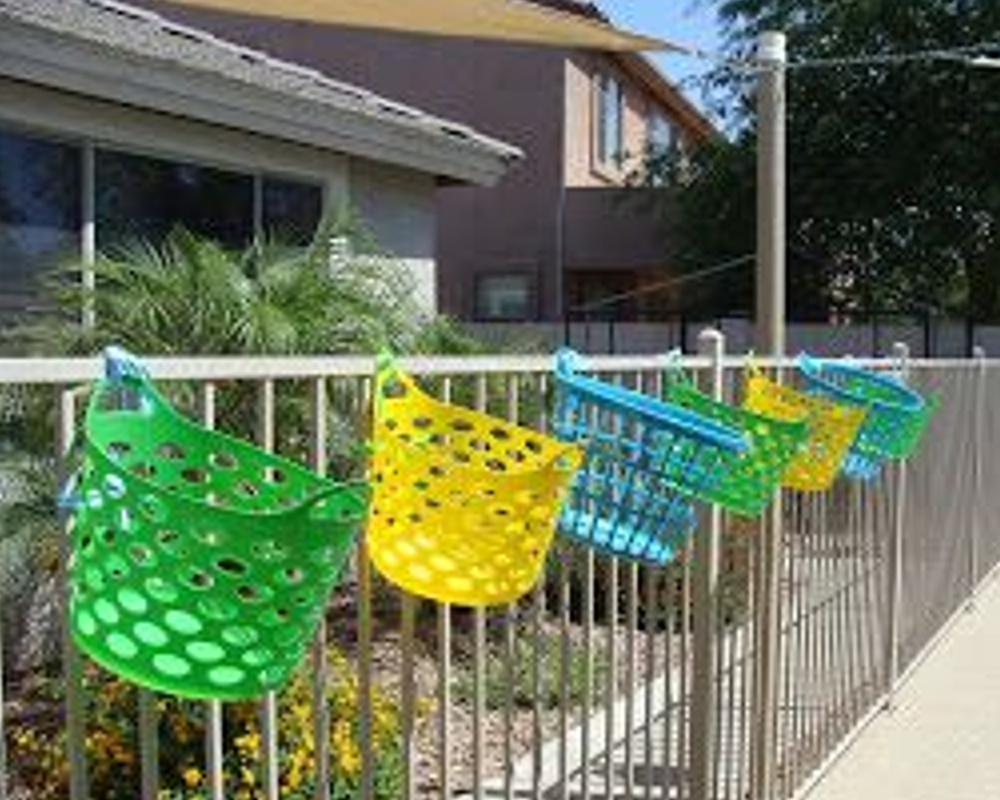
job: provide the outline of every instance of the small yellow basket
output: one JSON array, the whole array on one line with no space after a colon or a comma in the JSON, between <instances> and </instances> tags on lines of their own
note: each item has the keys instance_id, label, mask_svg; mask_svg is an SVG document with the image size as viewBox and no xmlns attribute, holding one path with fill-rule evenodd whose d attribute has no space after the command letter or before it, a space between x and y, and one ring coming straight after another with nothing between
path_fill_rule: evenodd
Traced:
<instances>
[{"instance_id":1,"label":"small yellow basket","mask_svg":"<svg viewBox=\"0 0 1000 800\"><path fill-rule=\"evenodd\" d=\"M513 603L534 587L544 566L564 498L583 456L579 448L500 419L435 400L419 389L415 382L383 357L377 374L374 425L374 453L370 472L372 495L367 541L372 562L385 578L413 595L466 607Z\"/></svg>"},{"instance_id":2,"label":"small yellow basket","mask_svg":"<svg viewBox=\"0 0 1000 800\"><path fill-rule=\"evenodd\" d=\"M746 385L743 407L747 410L782 421L807 421L809 433L799 453L791 460L782 480L782 486L801 491L825 491L831 486L839 473L844 459L856 437L866 415L865 409L837 404L821 397L809 395L770 380L751 365Z\"/></svg>"}]
</instances>

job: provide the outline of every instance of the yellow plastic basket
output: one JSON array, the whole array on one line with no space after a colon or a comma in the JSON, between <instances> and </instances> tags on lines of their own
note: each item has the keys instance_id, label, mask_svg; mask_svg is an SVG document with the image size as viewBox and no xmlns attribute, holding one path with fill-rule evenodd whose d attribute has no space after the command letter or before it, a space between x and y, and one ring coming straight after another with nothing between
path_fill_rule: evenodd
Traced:
<instances>
[{"instance_id":1,"label":"yellow plastic basket","mask_svg":"<svg viewBox=\"0 0 1000 800\"><path fill-rule=\"evenodd\" d=\"M411 378L398 370L389 359L380 359L376 388L373 461L371 466L372 498L367 540L372 563L385 578L413 595L466 607L512 603L532 589L542 571L565 495L583 456L579 448L485 414L441 402L422 392Z\"/></svg>"},{"instance_id":2,"label":"yellow plastic basket","mask_svg":"<svg viewBox=\"0 0 1000 800\"><path fill-rule=\"evenodd\" d=\"M839 405L821 397L809 395L770 380L755 368L750 367L743 406L746 410L783 421L806 421L809 427L809 434L798 454L791 460L782 480L782 486L801 491L824 491L832 485L866 415L864 408Z\"/></svg>"}]
</instances>

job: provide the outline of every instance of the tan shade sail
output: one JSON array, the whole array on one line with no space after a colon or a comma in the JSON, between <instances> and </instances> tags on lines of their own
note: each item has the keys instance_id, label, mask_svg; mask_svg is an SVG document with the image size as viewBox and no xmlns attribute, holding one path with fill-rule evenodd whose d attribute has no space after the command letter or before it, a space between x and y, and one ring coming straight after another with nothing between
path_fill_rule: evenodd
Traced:
<instances>
[{"instance_id":1,"label":"tan shade sail","mask_svg":"<svg viewBox=\"0 0 1000 800\"><path fill-rule=\"evenodd\" d=\"M239 13L352 27L421 34L495 40L614 51L684 50L666 42L620 30L594 19L545 7L523 0L170 0L178 5Z\"/></svg>"}]
</instances>

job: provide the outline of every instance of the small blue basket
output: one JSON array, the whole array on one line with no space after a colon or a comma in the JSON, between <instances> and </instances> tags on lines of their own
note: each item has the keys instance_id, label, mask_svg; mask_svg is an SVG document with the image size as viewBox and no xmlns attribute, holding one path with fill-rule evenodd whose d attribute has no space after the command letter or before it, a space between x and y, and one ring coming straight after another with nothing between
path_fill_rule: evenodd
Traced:
<instances>
[{"instance_id":1,"label":"small blue basket","mask_svg":"<svg viewBox=\"0 0 1000 800\"><path fill-rule=\"evenodd\" d=\"M561 439L578 443L585 448L585 458L560 519L559 530L565 536L615 556L656 564L667 563L683 545L697 522L693 502L723 478L733 462L732 454L746 452L746 441L738 431L681 408L630 390L577 374L578 356L571 350L561 350L556 357L557 394L554 430Z\"/></svg>"},{"instance_id":2,"label":"small blue basket","mask_svg":"<svg viewBox=\"0 0 1000 800\"><path fill-rule=\"evenodd\" d=\"M866 417L842 465L844 476L861 480L870 480L876 477L887 460L908 457L917 446L934 406L894 376L870 371L848 363L816 359L803 354L798 357L798 368L805 381L808 392L825 397L835 402L866 409Z\"/></svg>"}]
</instances>

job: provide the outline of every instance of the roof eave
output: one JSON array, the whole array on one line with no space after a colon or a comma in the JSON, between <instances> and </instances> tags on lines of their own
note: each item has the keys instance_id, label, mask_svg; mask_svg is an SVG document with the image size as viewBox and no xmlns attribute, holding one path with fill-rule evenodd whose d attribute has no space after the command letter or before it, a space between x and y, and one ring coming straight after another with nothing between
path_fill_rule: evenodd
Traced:
<instances>
[{"instance_id":1,"label":"roof eave","mask_svg":"<svg viewBox=\"0 0 1000 800\"><path fill-rule=\"evenodd\" d=\"M517 148L479 136L468 139L459 127L452 136L410 120L404 125L397 120L371 113L370 109L332 106L163 60L150 59L9 20L0 29L0 73L24 81L154 111L248 131L268 137L358 157L377 160L459 182L485 186L497 184L512 163L524 156Z\"/></svg>"}]
</instances>

